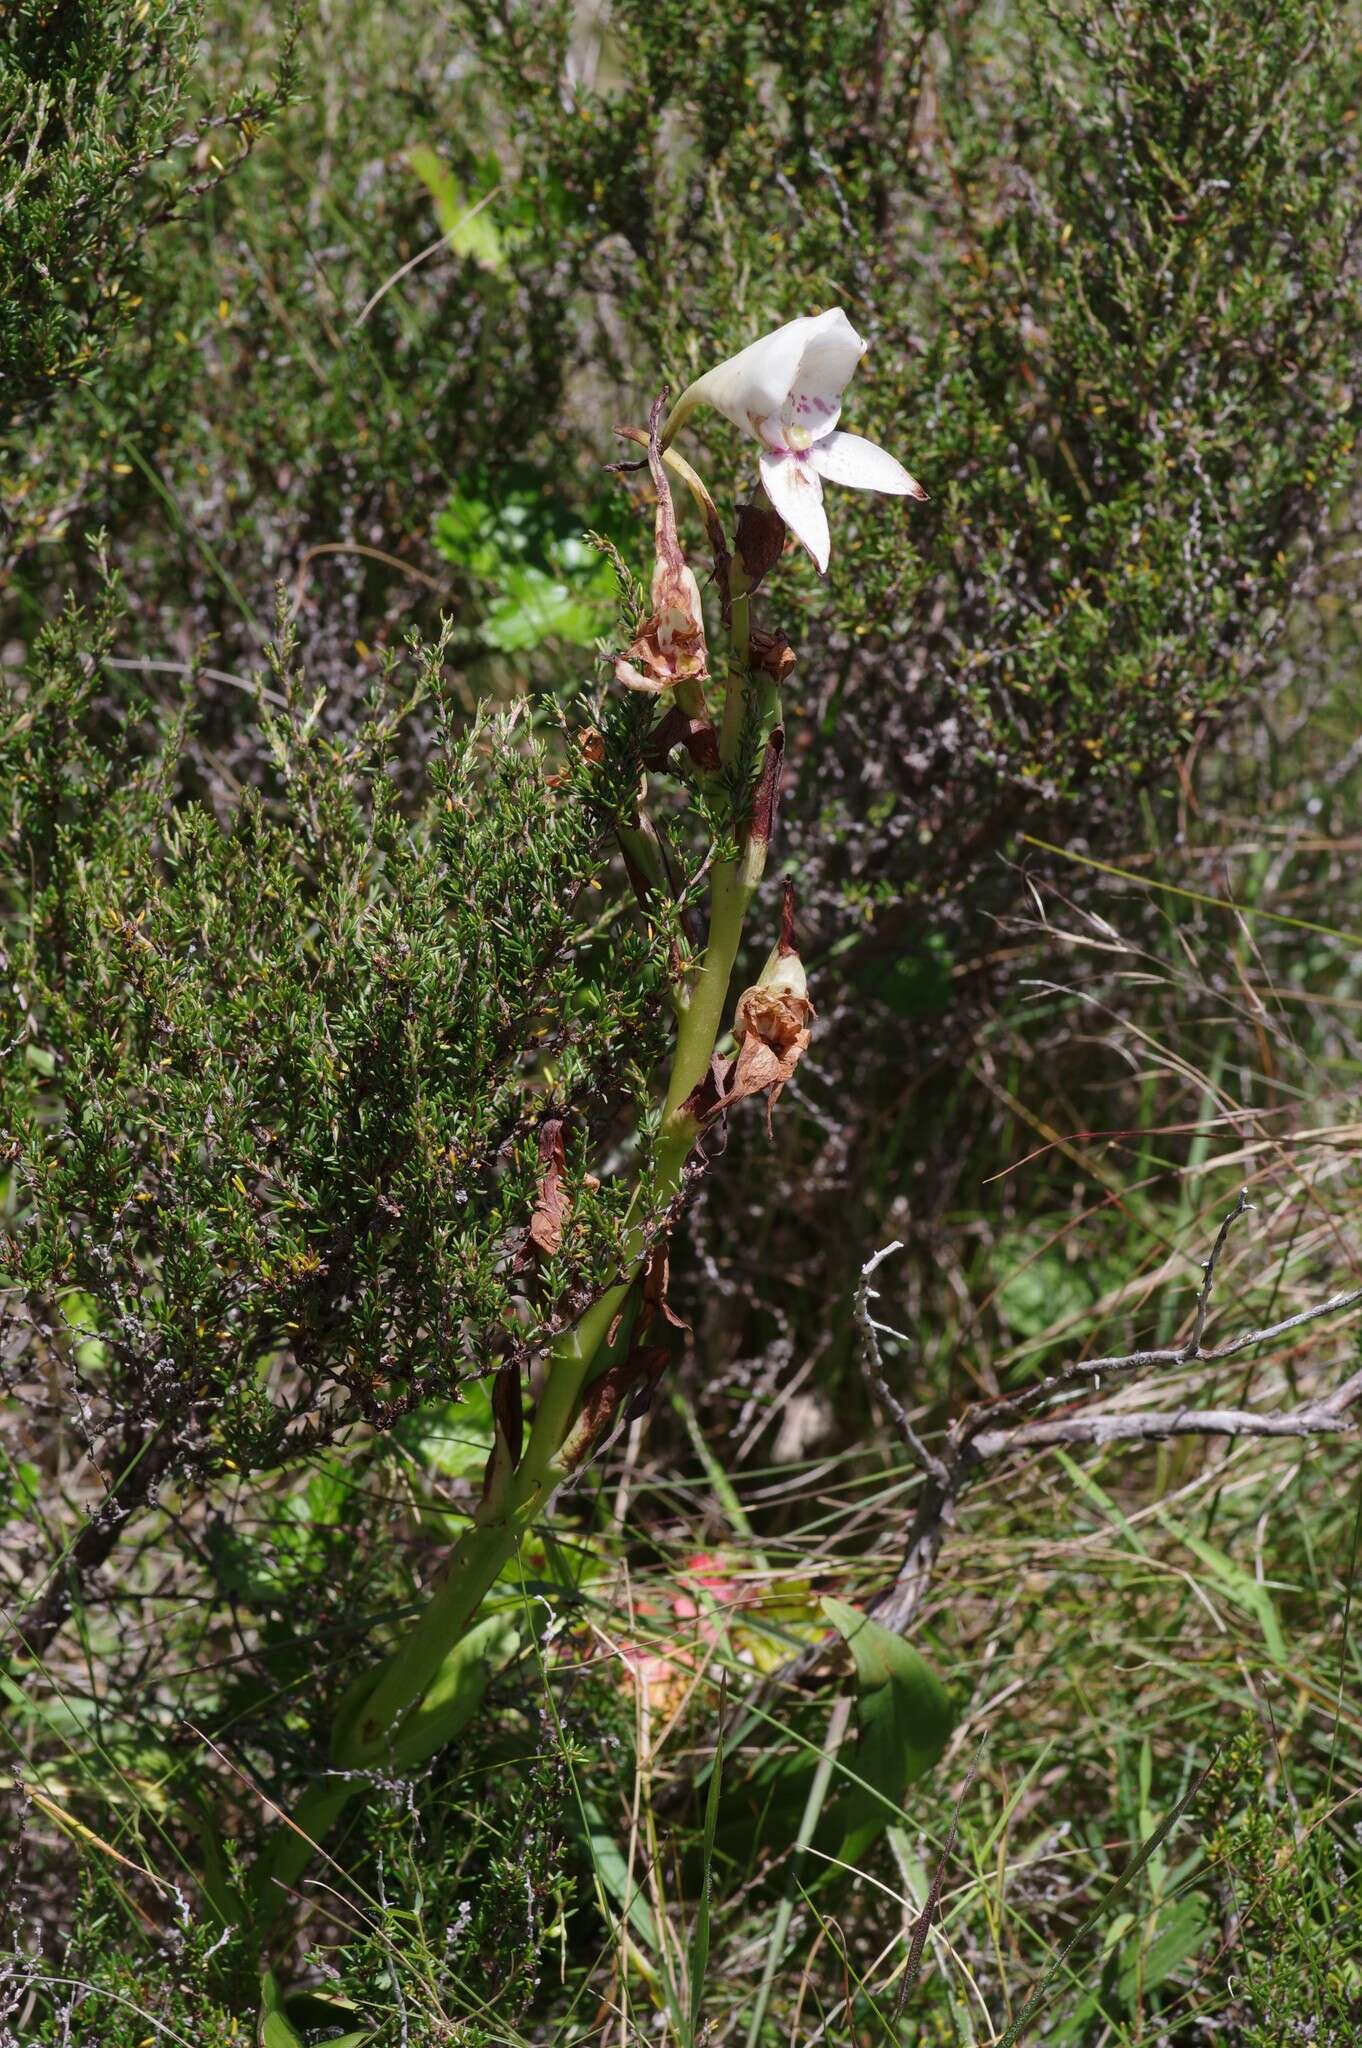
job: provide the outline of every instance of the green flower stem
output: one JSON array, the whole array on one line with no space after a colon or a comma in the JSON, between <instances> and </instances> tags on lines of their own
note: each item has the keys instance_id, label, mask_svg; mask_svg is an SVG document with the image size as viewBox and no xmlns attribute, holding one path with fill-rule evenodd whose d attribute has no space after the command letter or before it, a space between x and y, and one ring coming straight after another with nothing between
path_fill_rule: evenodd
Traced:
<instances>
[{"instance_id":1,"label":"green flower stem","mask_svg":"<svg viewBox=\"0 0 1362 2048\"><path fill-rule=\"evenodd\" d=\"M712 872L710 920L707 947L686 1006L681 1015L664 1110L657 1170L663 1193L671 1193L695 1134L695 1122L681 1107L706 1076L720 1034L732 972L741 940L746 912L760 874L745 852L738 860L717 864ZM675 1149L685 1143L678 1159Z\"/></svg>"},{"instance_id":2,"label":"green flower stem","mask_svg":"<svg viewBox=\"0 0 1362 2048\"><path fill-rule=\"evenodd\" d=\"M627 1225L620 1263L626 1277L602 1295L554 1345L526 1447L516 1469L480 1506L454 1546L428 1603L368 1680L351 1689L333 1729L332 1760L337 1769L361 1771L391 1759L446 1661L473 1623L486 1596L567 1472L564 1450L588 1385L628 1346L633 1317L629 1309L651 1241L645 1225L636 1215ZM747 912L765 866L766 846L743 828L736 857L716 863L712 875L708 944L680 1016L649 1197L653 1206L666 1206L678 1191L700 1124L685 1104L707 1074L721 1031ZM720 739L722 770L732 789L747 793L751 749L780 717L774 685L751 675L748 656L749 590L741 559L733 559L728 683ZM352 1788L329 1778L310 1789L294 1814L296 1828L276 1842L259 1899L265 1915L304 1869L312 1849L347 1805Z\"/></svg>"},{"instance_id":3,"label":"green flower stem","mask_svg":"<svg viewBox=\"0 0 1362 2048\"><path fill-rule=\"evenodd\" d=\"M744 736L753 697L749 647L750 623L750 587L742 557L735 554L730 565L731 608L729 666L720 737L720 754L722 767L731 773L740 761Z\"/></svg>"},{"instance_id":4,"label":"green flower stem","mask_svg":"<svg viewBox=\"0 0 1362 2048\"><path fill-rule=\"evenodd\" d=\"M695 1120L682 1109L685 1102L707 1074L722 1027L730 984L748 909L765 867L766 844L743 831L737 858L716 863L711 876L709 935L704 958L681 1018L665 1102L658 1160L658 1179L670 1190L676 1186L697 1130ZM761 689L754 689L749 656L750 588L741 556L736 554L729 565L731 601L728 671L720 736L720 766L733 783L750 781L743 773L744 740L780 715L776 700L773 715Z\"/></svg>"},{"instance_id":5,"label":"green flower stem","mask_svg":"<svg viewBox=\"0 0 1362 2048\"><path fill-rule=\"evenodd\" d=\"M406 1716L417 1708L449 1652L471 1622L516 1547L566 1473L559 1457L586 1388L598 1374L612 1324L625 1306L648 1248L647 1231L637 1222L628 1230L622 1261L630 1277L607 1291L554 1346L527 1447L502 1498L484 1503L454 1547L437 1588L400 1645L381 1668L374 1685L337 1747L335 1762L354 1768L381 1759ZM660 1207L675 1195L699 1125L683 1105L707 1072L721 1026L746 912L764 865L765 845L751 840L739 859L717 865L712 875L710 939L689 1004L679 1022L652 1191Z\"/></svg>"},{"instance_id":6,"label":"green flower stem","mask_svg":"<svg viewBox=\"0 0 1362 2048\"><path fill-rule=\"evenodd\" d=\"M382 1760L405 1718L419 1706L449 1652L464 1633L519 1542L564 1476L558 1458L594 1364L618 1312L626 1307L632 1280L609 1289L554 1346L529 1441L508 1488L497 1503L485 1502L453 1548L437 1587L397 1648L380 1668L374 1685L335 1745L334 1762L352 1768Z\"/></svg>"}]
</instances>

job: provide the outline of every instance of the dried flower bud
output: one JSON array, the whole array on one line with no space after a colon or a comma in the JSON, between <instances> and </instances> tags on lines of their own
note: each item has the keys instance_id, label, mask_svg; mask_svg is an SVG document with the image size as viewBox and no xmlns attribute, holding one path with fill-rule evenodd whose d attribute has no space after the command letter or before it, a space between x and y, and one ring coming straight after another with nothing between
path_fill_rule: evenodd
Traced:
<instances>
[{"instance_id":1,"label":"dried flower bud","mask_svg":"<svg viewBox=\"0 0 1362 2048\"><path fill-rule=\"evenodd\" d=\"M794 886L786 881L781 932L758 981L741 995L736 1006L735 1029L740 1046L718 1108L755 1093L766 1092L768 1129L771 1111L810 1041L810 1025L816 1013L808 995L806 974L793 937Z\"/></svg>"},{"instance_id":2,"label":"dried flower bud","mask_svg":"<svg viewBox=\"0 0 1362 2048\"><path fill-rule=\"evenodd\" d=\"M738 997L734 1030L739 1042L736 1058L726 1062L715 1055L709 1072L682 1105L703 1131L719 1122L731 1106L751 1094L766 1093L768 1130L771 1112L810 1041L810 1027L816 1013L807 991L807 977L793 937L794 888L786 881L780 934L757 983Z\"/></svg>"},{"instance_id":3,"label":"dried flower bud","mask_svg":"<svg viewBox=\"0 0 1362 2048\"><path fill-rule=\"evenodd\" d=\"M777 983L760 983L739 997L734 1022L741 1041L725 1105L759 1091L766 1093L768 1129L772 1110L809 1043L811 1021L816 1014L807 994L802 964L797 955L781 962Z\"/></svg>"},{"instance_id":4,"label":"dried flower bud","mask_svg":"<svg viewBox=\"0 0 1362 2048\"><path fill-rule=\"evenodd\" d=\"M770 677L778 683L783 683L796 666L796 655L783 635L776 631L753 629L749 638L749 657L752 668Z\"/></svg>"},{"instance_id":5,"label":"dried flower bud","mask_svg":"<svg viewBox=\"0 0 1362 2048\"><path fill-rule=\"evenodd\" d=\"M786 522L768 503L750 502L738 508L735 546L750 589L755 589L781 558L786 538Z\"/></svg>"}]
</instances>

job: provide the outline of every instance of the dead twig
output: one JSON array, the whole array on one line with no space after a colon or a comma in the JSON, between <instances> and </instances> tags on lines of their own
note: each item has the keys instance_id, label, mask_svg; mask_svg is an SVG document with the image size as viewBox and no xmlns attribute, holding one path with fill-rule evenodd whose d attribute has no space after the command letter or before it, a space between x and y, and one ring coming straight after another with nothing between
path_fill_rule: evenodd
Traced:
<instances>
[{"instance_id":1,"label":"dead twig","mask_svg":"<svg viewBox=\"0 0 1362 2048\"><path fill-rule=\"evenodd\" d=\"M1217 1267L1232 1225L1252 1207L1243 1191L1222 1222L1203 1270L1190 1336L1185 1344L1072 1363L1016 1396L970 1406L948 1429L942 1454L932 1454L896 1579L869 1608L882 1625L901 1631L909 1626L923 1603L946 1530L954 1520L958 1499L974 1470L987 1461L1049 1447L1157 1441L1182 1435L1241 1439L1299 1438L1352 1432L1360 1426L1355 1412L1362 1403L1362 1370L1327 1394L1278 1410L1183 1406L1145 1410L1102 1408L1028 1420L1031 1410L1078 1384L1095 1384L1103 1377L1128 1378L1163 1367L1213 1364L1283 1337L1324 1318L1362 1306L1362 1288L1334 1295L1324 1302L1210 1348L1202 1347L1206 1318ZM865 1269L868 1274L885 1254L881 1252ZM857 1320L863 1325L858 1292Z\"/></svg>"},{"instance_id":2,"label":"dead twig","mask_svg":"<svg viewBox=\"0 0 1362 2048\"><path fill-rule=\"evenodd\" d=\"M1232 1226L1238 1218L1254 1206L1248 1202L1246 1189L1241 1188L1236 1205L1224 1218L1215 1239L1210 1256L1205 1262L1203 1283L1197 1298L1192 1332L1182 1355L1184 1362L1196 1359L1200 1354L1207 1310L1213 1286L1216 1267Z\"/></svg>"},{"instance_id":3,"label":"dead twig","mask_svg":"<svg viewBox=\"0 0 1362 2048\"><path fill-rule=\"evenodd\" d=\"M1103 1411L1028 1423L1007 1430L980 1433L969 1445L972 1460L979 1461L1005 1453L1054 1445L1081 1444L1103 1445L1121 1441L1151 1441L1173 1436L1196 1435L1255 1438L1298 1437L1349 1432L1359 1427L1351 1411L1362 1399L1362 1373L1358 1372L1331 1395L1290 1409L1264 1412L1242 1409L1185 1408L1172 1411Z\"/></svg>"},{"instance_id":4,"label":"dead twig","mask_svg":"<svg viewBox=\"0 0 1362 2048\"><path fill-rule=\"evenodd\" d=\"M871 1277L887 1258L904 1247L896 1239L878 1251L861 1267L861 1280L854 1299L854 1317L861 1335L863 1365L877 1396L889 1414L910 1453L924 1472L939 1484L949 1484L949 1475L943 1462L930 1451L914 1429L906 1412L887 1384L878 1339L881 1333L904 1341L902 1334L873 1320L869 1304L879 1297L869 1284Z\"/></svg>"}]
</instances>

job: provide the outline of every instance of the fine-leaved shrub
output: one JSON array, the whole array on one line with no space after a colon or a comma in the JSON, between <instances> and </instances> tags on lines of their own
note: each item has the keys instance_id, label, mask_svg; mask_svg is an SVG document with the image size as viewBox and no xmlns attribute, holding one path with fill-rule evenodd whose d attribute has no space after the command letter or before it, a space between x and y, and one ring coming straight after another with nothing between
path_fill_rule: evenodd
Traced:
<instances>
[{"instance_id":1,"label":"fine-leaved shrub","mask_svg":"<svg viewBox=\"0 0 1362 2048\"><path fill-rule=\"evenodd\" d=\"M605 1138L637 1128L649 1102L669 960L659 925L641 926L600 896L620 820L633 813L645 714L637 698L612 704L585 755L574 735L555 746L515 709L456 731L438 644L387 664L362 724L331 736L284 617L258 704L263 778L223 810L179 797L181 725L109 694L102 662L123 610L113 587L94 616L71 610L39 638L30 676L4 699L0 778L9 912L0 1103L15 1220L0 1244L0 1281L31 1327L15 1370L52 1374L48 1392L110 1475L110 1492L77 1565L100 1561L131 1512L176 1480L271 1467L360 1420L381 1426L499 1362L521 1369L615 1274L625 1194L585 1173ZM558 1135L571 1214L551 1259L529 1243L547 1126ZM391 770L400 735L415 724L429 773L422 795L405 801Z\"/></svg>"}]
</instances>

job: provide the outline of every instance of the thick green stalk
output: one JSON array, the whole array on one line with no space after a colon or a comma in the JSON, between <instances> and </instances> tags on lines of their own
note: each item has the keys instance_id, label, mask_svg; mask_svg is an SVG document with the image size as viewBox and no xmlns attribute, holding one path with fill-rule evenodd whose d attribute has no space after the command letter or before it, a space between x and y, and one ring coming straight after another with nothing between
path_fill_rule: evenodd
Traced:
<instances>
[{"instance_id":1,"label":"thick green stalk","mask_svg":"<svg viewBox=\"0 0 1362 2048\"><path fill-rule=\"evenodd\" d=\"M731 601L729 666L720 737L720 755L723 768L731 771L739 764L745 727L752 708L751 672L749 646L750 624L750 587L742 558L739 554L733 558L730 570L730 593Z\"/></svg>"},{"instance_id":2,"label":"thick green stalk","mask_svg":"<svg viewBox=\"0 0 1362 2048\"><path fill-rule=\"evenodd\" d=\"M455 1544L431 1597L391 1653L348 1696L333 1731L332 1758L338 1770L360 1772L393 1757L435 1683L519 1543L568 1472L563 1453L587 1387L628 1346L639 1277L651 1243L646 1224L638 1217L628 1225L620 1257L624 1278L604 1294L553 1347L525 1450L515 1470L492 1488ZM737 857L716 864L711 875L710 923L705 953L681 1010L650 1192L651 1203L664 1208L677 1191L700 1125L685 1103L707 1074L722 1027L745 918L765 865L766 842L743 830ZM742 782L745 752L780 716L774 688L749 672L749 592L740 557L733 559L730 652L720 745L721 767L736 787ZM311 1789L297 1811L303 1833L318 1841L348 1803L349 1787L329 1778ZM308 1861L309 1843L292 1831L274 1845L263 1890L280 1898L280 1885L294 1883Z\"/></svg>"},{"instance_id":3,"label":"thick green stalk","mask_svg":"<svg viewBox=\"0 0 1362 2048\"><path fill-rule=\"evenodd\" d=\"M454 1547L429 1602L379 1671L374 1685L341 1741L337 1761L352 1766L380 1759L403 1720L417 1708L449 1652L473 1620L480 1605L564 1473L557 1462L593 1364L629 1294L631 1281L608 1290L554 1346L527 1447L501 1498L484 1501Z\"/></svg>"},{"instance_id":4,"label":"thick green stalk","mask_svg":"<svg viewBox=\"0 0 1362 2048\"><path fill-rule=\"evenodd\" d=\"M502 1496L484 1502L454 1548L431 1600L380 1672L347 1745L355 1761L378 1755L403 1718L417 1706L452 1645L466 1629L527 1528L565 1475L559 1458L585 1389L601 1368L599 1358L648 1250L647 1232L637 1223L628 1232L622 1260L628 1279L605 1293L554 1346L526 1451ZM747 910L765 865L766 844L749 836L737 859L717 864L711 878L711 916L706 951L680 1021L665 1101L653 1193L663 1206L675 1192L697 1132L696 1119L682 1107L707 1073L722 1024ZM752 690L748 659L749 601L741 559L733 561L729 667L720 755L725 768L737 770L746 729L759 706Z\"/></svg>"}]
</instances>

